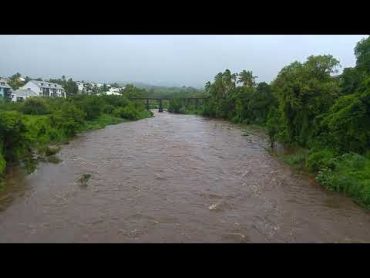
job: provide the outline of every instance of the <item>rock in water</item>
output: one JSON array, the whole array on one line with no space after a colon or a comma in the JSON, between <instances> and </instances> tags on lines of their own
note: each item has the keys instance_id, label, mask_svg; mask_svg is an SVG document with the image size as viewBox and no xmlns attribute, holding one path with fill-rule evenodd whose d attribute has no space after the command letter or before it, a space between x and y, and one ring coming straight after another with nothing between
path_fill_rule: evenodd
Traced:
<instances>
[{"instance_id":1,"label":"rock in water","mask_svg":"<svg viewBox=\"0 0 370 278\"><path fill-rule=\"evenodd\" d=\"M50 146L52 145L48 146L47 147L45 151L45 155L48 156L54 155L58 152L59 152L61 148L58 146Z\"/></svg>"},{"instance_id":2,"label":"rock in water","mask_svg":"<svg viewBox=\"0 0 370 278\"><path fill-rule=\"evenodd\" d=\"M217 208L217 204L211 204L213 205L209 206L209 210L213 210Z\"/></svg>"},{"instance_id":3,"label":"rock in water","mask_svg":"<svg viewBox=\"0 0 370 278\"><path fill-rule=\"evenodd\" d=\"M80 184L80 185L87 186L87 183L90 178L91 178L91 174L83 174L78 180Z\"/></svg>"},{"instance_id":4,"label":"rock in water","mask_svg":"<svg viewBox=\"0 0 370 278\"><path fill-rule=\"evenodd\" d=\"M61 162L62 160L55 155L50 155L52 156L48 156L47 161L48 162L56 164Z\"/></svg>"}]
</instances>

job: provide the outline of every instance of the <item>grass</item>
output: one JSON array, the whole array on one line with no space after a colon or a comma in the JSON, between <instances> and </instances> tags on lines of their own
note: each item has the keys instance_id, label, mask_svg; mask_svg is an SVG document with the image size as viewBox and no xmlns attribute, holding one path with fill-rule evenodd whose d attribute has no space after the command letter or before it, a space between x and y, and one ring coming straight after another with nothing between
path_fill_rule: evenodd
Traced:
<instances>
[{"instance_id":1,"label":"grass","mask_svg":"<svg viewBox=\"0 0 370 278\"><path fill-rule=\"evenodd\" d=\"M280 157L283 161L294 168L298 170L305 170L306 168L306 163L307 155L308 151L304 149L298 148L297 149L289 150L289 152L287 153L281 154Z\"/></svg>"},{"instance_id":2,"label":"grass","mask_svg":"<svg viewBox=\"0 0 370 278\"><path fill-rule=\"evenodd\" d=\"M101 114L97 119L90 121L84 122L86 123L82 126L81 131L86 131L98 129L103 128L108 125L116 124L124 122L125 120L121 118L106 114Z\"/></svg>"},{"instance_id":3,"label":"grass","mask_svg":"<svg viewBox=\"0 0 370 278\"><path fill-rule=\"evenodd\" d=\"M283 161L296 169L315 176L316 181L321 185L329 190L343 193L351 198L358 204L366 209L370 209L370 155L365 156L354 153L347 153L340 155L330 150L325 149L312 151L300 148L296 148L287 153L278 154L277 156Z\"/></svg>"},{"instance_id":4,"label":"grass","mask_svg":"<svg viewBox=\"0 0 370 278\"><path fill-rule=\"evenodd\" d=\"M370 209L370 158L368 157L353 153L347 153L332 159L332 167L326 167L319 170L316 179L319 183L330 190L342 192L351 197L359 204L362 205L368 209Z\"/></svg>"}]
</instances>

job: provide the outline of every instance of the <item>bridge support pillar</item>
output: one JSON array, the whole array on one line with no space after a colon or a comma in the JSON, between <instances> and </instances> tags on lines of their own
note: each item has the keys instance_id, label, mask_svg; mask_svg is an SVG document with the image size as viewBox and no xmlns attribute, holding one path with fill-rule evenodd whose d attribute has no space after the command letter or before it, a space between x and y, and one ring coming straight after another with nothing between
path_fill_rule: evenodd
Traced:
<instances>
[{"instance_id":1,"label":"bridge support pillar","mask_svg":"<svg viewBox=\"0 0 370 278\"><path fill-rule=\"evenodd\" d=\"M160 98L159 103L159 112L163 112L162 98L161 100Z\"/></svg>"},{"instance_id":2,"label":"bridge support pillar","mask_svg":"<svg viewBox=\"0 0 370 278\"><path fill-rule=\"evenodd\" d=\"M149 99L146 99L146 109L149 110Z\"/></svg>"}]
</instances>

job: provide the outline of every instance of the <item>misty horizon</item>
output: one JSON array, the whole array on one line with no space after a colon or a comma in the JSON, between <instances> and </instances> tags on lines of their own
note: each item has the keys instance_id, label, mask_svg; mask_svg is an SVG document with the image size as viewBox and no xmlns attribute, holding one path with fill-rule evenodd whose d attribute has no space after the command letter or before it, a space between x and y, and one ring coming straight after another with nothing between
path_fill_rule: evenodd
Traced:
<instances>
[{"instance_id":1,"label":"misty horizon","mask_svg":"<svg viewBox=\"0 0 370 278\"><path fill-rule=\"evenodd\" d=\"M258 77L257 82L271 82L282 68L295 61L304 62L308 56L330 54L340 61L339 73L346 67L353 67L355 63L354 46L366 35L115 35L109 36L103 35L0 35L0 76L6 77L17 73L34 78L59 78L63 75L74 80L101 83L142 83L155 86L203 88L207 81L212 81L216 74L227 69L237 73L243 70L251 70Z\"/></svg>"}]
</instances>

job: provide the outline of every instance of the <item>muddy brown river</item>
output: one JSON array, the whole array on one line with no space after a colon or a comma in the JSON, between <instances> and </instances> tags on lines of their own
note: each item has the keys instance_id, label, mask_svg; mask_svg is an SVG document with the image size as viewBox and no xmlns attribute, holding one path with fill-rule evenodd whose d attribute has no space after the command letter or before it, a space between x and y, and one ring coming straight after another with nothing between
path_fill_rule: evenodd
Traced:
<instances>
[{"instance_id":1,"label":"muddy brown river","mask_svg":"<svg viewBox=\"0 0 370 278\"><path fill-rule=\"evenodd\" d=\"M370 214L341 194L324 190L310 178L293 170L266 152L268 144L264 137L258 134L243 136L240 127L224 121L208 119L192 115L177 115L165 113L155 113L155 117L138 121L109 126L103 129L82 134L63 147L58 156L63 161L58 164L40 163L36 171L27 177L18 169L11 170L7 179L7 188L0 196L0 242L199 242L289 242L370 242ZM77 180L84 174L91 174L90 179L85 187Z\"/></svg>"}]
</instances>

